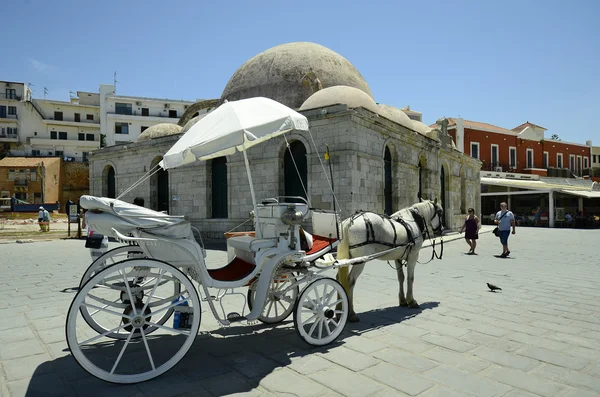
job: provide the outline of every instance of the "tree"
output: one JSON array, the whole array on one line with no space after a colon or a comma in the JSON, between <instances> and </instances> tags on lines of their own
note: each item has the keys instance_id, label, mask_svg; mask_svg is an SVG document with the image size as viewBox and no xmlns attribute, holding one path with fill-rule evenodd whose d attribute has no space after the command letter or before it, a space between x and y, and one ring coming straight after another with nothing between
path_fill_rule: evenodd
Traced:
<instances>
[{"instance_id":1,"label":"tree","mask_svg":"<svg viewBox=\"0 0 600 397\"><path fill-rule=\"evenodd\" d=\"M551 137L552 140L555 140L560 141L561 140L558 135L559 134L552 134Z\"/></svg>"}]
</instances>

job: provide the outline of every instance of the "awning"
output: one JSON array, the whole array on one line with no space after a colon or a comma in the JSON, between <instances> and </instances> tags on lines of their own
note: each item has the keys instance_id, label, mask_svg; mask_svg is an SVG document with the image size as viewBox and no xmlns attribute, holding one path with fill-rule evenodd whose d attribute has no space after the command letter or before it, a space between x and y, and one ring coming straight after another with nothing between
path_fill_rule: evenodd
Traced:
<instances>
[{"instance_id":1,"label":"awning","mask_svg":"<svg viewBox=\"0 0 600 397\"><path fill-rule=\"evenodd\" d=\"M564 193L578 196L586 198L600 198L600 191L589 191L569 190L564 190L564 189L560 192Z\"/></svg>"},{"instance_id":2,"label":"awning","mask_svg":"<svg viewBox=\"0 0 600 397\"><path fill-rule=\"evenodd\" d=\"M590 186L580 186L555 183L550 183L538 180L527 180L511 179L499 178L481 177L479 182L483 185L487 185L511 187L524 189L537 190L542 190L546 191L551 190L559 190L567 192L567 193L572 192L595 193L597 192L590 192Z\"/></svg>"}]
</instances>

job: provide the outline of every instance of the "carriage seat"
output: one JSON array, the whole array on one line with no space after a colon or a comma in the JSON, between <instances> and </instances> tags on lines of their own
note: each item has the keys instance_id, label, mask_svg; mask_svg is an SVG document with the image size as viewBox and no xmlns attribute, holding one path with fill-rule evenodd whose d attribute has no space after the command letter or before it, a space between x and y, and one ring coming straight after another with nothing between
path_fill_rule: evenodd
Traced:
<instances>
[{"instance_id":1,"label":"carriage seat","mask_svg":"<svg viewBox=\"0 0 600 397\"><path fill-rule=\"evenodd\" d=\"M233 248L252 253L264 248L271 248L276 246L277 242L272 239L262 239L247 235L231 237L227 240L227 245Z\"/></svg>"}]
</instances>

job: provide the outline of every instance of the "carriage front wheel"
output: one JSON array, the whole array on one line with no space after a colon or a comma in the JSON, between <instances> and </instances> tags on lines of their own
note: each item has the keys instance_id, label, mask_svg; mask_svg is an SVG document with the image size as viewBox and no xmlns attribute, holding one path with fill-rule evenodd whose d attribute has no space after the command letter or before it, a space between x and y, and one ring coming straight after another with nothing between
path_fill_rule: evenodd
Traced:
<instances>
[{"instance_id":1,"label":"carriage front wheel","mask_svg":"<svg viewBox=\"0 0 600 397\"><path fill-rule=\"evenodd\" d=\"M68 311L66 323L66 337L69 348L76 361L89 373L105 381L116 383L135 383L149 380L166 372L178 363L192 346L200 325L201 308L197 291L188 277L176 267L158 260L145 258L124 260L97 272L77 293ZM102 324L107 324L105 332L98 334L96 330L88 328L82 314L82 307L102 317ZM175 310L173 323L157 324L157 320L170 310ZM108 336L123 332L125 339L113 339ZM179 293L174 287L174 282L180 285ZM115 300L115 291L120 291L119 296ZM156 331L148 336L150 330Z\"/></svg>"},{"instance_id":2,"label":"carriage front wheel","mask_svg":"<svg viewBox=\"0 0 600 397\"><path fill-rule=\"evenodd\" d=\"M292 314L299 291L294 274L290 272L277 275L270 286L267 295L262 314L257 319L265 324L272 324L282 322ZM256 290L258 283L258 279L250 285L247 298L249 308L251 311L255 302Z\"/></svg>"},{"instance_id":3,"label":"carriage front wheel","mask_svg":"<svg viewBox=\"0 0 600 397\"><path fill-rule=\"evenodd\" d=\"M304 341L313 346L320 346L328 344L336 340L344 329L348 318L349 308L347 295L342 285L334 279L330 278L322 278L313 282L304 288L297 301L294 310L294 321L297 332Z\"/></svg>"}]
</instances>

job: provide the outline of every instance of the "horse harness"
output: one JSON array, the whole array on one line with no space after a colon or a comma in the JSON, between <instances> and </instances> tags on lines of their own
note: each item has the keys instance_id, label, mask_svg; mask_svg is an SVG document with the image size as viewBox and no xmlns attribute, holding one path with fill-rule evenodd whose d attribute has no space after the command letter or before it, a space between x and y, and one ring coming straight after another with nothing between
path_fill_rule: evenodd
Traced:
<instances>
[{"instance_id":1,"label":"horse harness","mask_svg":"<svg viewBox=\"0 0 600 397\"><path fill-rule=\"evenodd\" d=\"M393 218L387 215L378 214L372 213L375 215L379 215L383 220L388 221L394 233L393 243L379 241L376 239L373 225L370 219L365 215L368 211L357 210L349 222L353 223L356 218L362 217L365 223L366 231L366 241L349 246L349 250L371 244L377 244L386 246L392 248L397 248L409 246L400 260L405 261L404 257L408 257L410 251L415 244L417 237L421 237L431 239L425 220L418 210L412 208L407 210L411 213L413 219L420 231L419 235L413 235L412 229L404 219L400 216ZM403 225L408 235L408 239L406 243L402 244L397 244L397 233L392 221L396 221ZM441 260L443 253L443 240L441 243L441 252L439 257L435 251L435 241L434 239L432 257L427 263L435 257ZM439 214L435 210L432 218Z\"/></svg>"}]
</instances>

